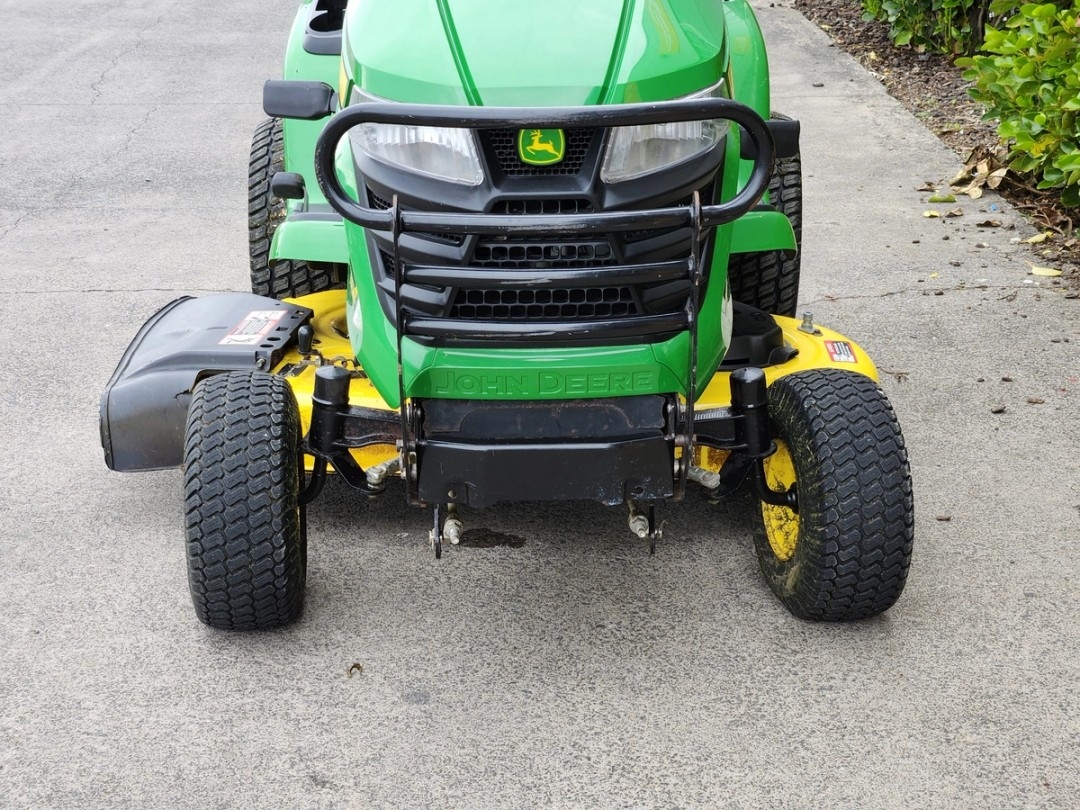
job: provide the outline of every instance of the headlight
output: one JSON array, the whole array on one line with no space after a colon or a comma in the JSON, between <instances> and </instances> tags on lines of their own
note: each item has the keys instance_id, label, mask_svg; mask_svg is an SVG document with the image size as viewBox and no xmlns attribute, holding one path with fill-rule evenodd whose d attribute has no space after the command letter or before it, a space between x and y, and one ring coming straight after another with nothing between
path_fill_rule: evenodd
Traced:
<instances>
[{"instance_id":1,"label":"headlight","mask_svg":"<svg viewBox=\"0 0 1080 810\"><path fill-rule=\"evenodd\" d=\"M715 146L727 134L729 124L725 119L666 123L633 127L617 127L612 130L601 170L601 180L606 183L615 183L633 179L689 161ZM722 79L717 85L685 98L692 99L715 97L726 97L725 84Z\"/></svg>"},{"instance_id":2,"label":"headlight","mask_svg":"<svg viewBox=\"0 0 1080 810\"><path fill-rule=\"evenodd\" d=\"M349 138L353 149L381 163L438 179L470 186L480 185L484 177L472 131L467 129L366 123L349 130ZM386 101L363 93L354 88L350 98L350 104L360 101Z\"/></svg>"}]
</instances>

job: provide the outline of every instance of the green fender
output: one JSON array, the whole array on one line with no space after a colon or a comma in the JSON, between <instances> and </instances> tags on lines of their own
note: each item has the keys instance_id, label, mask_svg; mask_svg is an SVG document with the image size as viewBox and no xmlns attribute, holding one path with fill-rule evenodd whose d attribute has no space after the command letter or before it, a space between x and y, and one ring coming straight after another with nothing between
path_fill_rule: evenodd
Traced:
<instances>
[{"instance_id":1,"label":"green fender","mask_svg":"<svg viewBox=\"0 0 1080 810\"><path fill-rule=\"evenodd\" d=\"M271 261L287 259L346 264L350 261L343 219L339 217L312 219L306 218L305 214L296 214L287 218L278 226L273 235L269 256Z\"/></svg>"},{"instance_id":2,"label":"green fender","mask_svg":"<svg viewBox=\"0 0 1080 810\"><path fill-rule=\"evenodd\" d=\"M793 252L797 250L797 244L793 228L786 215L774 210L769 211L752 211L735 221L732 226L731 253L753 253L780 250Z\"/></svg>"}]
</instances>

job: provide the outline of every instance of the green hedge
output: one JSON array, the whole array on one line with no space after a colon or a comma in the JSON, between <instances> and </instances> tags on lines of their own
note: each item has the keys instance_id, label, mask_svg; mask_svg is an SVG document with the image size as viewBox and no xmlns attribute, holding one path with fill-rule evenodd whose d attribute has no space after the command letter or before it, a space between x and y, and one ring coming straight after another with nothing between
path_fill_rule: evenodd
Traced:
<instances>
[{"instance_id":1,"label":"green hedge","mask_svg":"<svg viewBox=\"0 0 1080 810\"><path fill-rule=\"evenodd\" d=\"M981 44L985 26L990 16L990 0L861 0L865 19L889 23L891 40L898 46L912 46L921 51L927 50L947 54L974 54Z\"/></svg>"},{"instance_id":2,"label":"green hedge","mask_svg":"<svg viewBox=\"0 0 1080 810\"><path fill-rule=\"evenodd\" d=\"M1041 189L1062 188L1062 203L1071 206L1080 205L1080 27L1080 0L1070 0L1064 6L1051 3L1022 5L997 28L987 28L982 54L957 60L958 65L966 69L963 77L973 82L972 97L987 107L987 118L999 118L998 134L1008 143L1010 168L1034 176Z\"/></svg>"},{"instance_id":3,"label":"green hedge","mask_svg":"<svg viewBox=\"0 0 1080 810\"><path fill-rule=\"evenodd\" d=\"M1052 3L1018 5L1008 0L861 0L865 18L888 22L894 44L951 55L967 54L955 62L965 69L964 78L972 82L971 96L987 107L987 119L999 119L998 133L1009 147L1009 166L1015 171L1032 177L1041 189L1061 189L1062 203L1074 207L1080 203L1080 0L1058 0Z\"/></svg>"}]
</instances>

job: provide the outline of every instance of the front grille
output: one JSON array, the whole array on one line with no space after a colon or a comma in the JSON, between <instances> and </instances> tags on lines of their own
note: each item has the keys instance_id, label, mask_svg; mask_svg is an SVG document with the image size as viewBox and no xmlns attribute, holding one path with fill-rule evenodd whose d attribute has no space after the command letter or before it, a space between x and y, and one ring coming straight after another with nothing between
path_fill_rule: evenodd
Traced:
<instances>
[{"instance_id":1,"label":"front grille","mask_svg":"<svg viewBox=\"0 0 1080 810\"><path fill-rule=\"evenodd\" d=\"M618 261L607 236L570 240L543 235L534 237L486 237L478 241L471 263L475 266L510 269L568 268L613 265ZM566 199L515 199L498 201L492 209L492 214L507 215L557 215L576 215L592 213L595 209L589 200L570 198Z\"/></svg>"},{"instance_id":2,"label":"front grille","mask_svg":"<svg viewBox=\"0 0 1080 810\"><path fill-rule=\"evenodd\" d=\"M510 177L535 177L568 176L576 175L581 171L590 148L599 130L591 128L575 128L565 130L566 145L565 156L561 162L546 166L536 166L523 163L518 153L518 129L497 129L483 131L482 137L495 159L496 164L504 175Z\"/></svg>"},{"instance_id":3,"label":"front grille","mask_svg":"<svg viewBox=\"0 0 1080 810\"><path fill-rule=\"evenodd\" d=\"M636 308L630 287L609 287L603 288L542 289L530 290L459 290L448 317L461 320L487 320L584 321L619 317L636 314Z\"/></svg>"},{"instance_id":4,"label":"front grille","mask_svg":"<svg viewBox=\"0 0 1080 810\"><path fill-rule=\"evenodd\" d=\"M537 241L507 240L481 242L477 245L472 262L473 266L509 269L571 268L613 265L617 263L610 244L604 239L572 242L556 241L537 238Z\"/></svg>"},{"instance_id":5,"label":"front grille","mask_svg":"<svg viewBox=\"0 0 1080 810\"><path fill-rule=\"evenodd\" d=\"M566 199L514 199L497 201L491 213L503 215L518 215L559 214L570 215L592 213L594 209L592 203L588 199L570 198Z\"/></svg>"},{"instance_id":6,"label":"front grille","mask_svg":"<svg viewBox=\"0 0 1080 810\"><path fill-rule=\"evenodd\" d=\"M385 251L379 251L386 277L390 279L396 278L397 272L397 266L393 255Z\"/></svg>"}]
</instances>

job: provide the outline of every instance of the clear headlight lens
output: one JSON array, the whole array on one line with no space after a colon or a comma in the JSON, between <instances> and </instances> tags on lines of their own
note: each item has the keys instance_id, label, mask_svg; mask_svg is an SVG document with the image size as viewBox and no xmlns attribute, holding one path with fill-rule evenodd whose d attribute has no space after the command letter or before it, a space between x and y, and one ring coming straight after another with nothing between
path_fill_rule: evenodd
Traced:
<instances>
[{"instance_id":1,"label":"clear headlight lens","mask_svg":"<svg viewBox=\"0 0 1080 810\"><path fill-rule=\"evenodd\" d=\"M385 164L442 180L469 186L479 185L484 177L472 130L458 128L444 128L404 125L366 123L350 129L349 138L353 149ZM367 95L354 88L350 98L350 104L362 101L387 101Z\"/></svg>"},{"instance_id":2,"label":"clear headlight lens","mask_svg":"<svg viewBox=\"0 0 1080 810\"><path fill-rule=\"evenodd\" d=\"M725 120L706 120L668 123L630 127L617 127L612 130L601 170L601 180L606 183L616 183L633 179L691 160L715 146L727 133L730 124ZM722 79L717 85L685 98L692 99L715 97L726 97L725 84Z\"/></svg>"}]
</instances>

